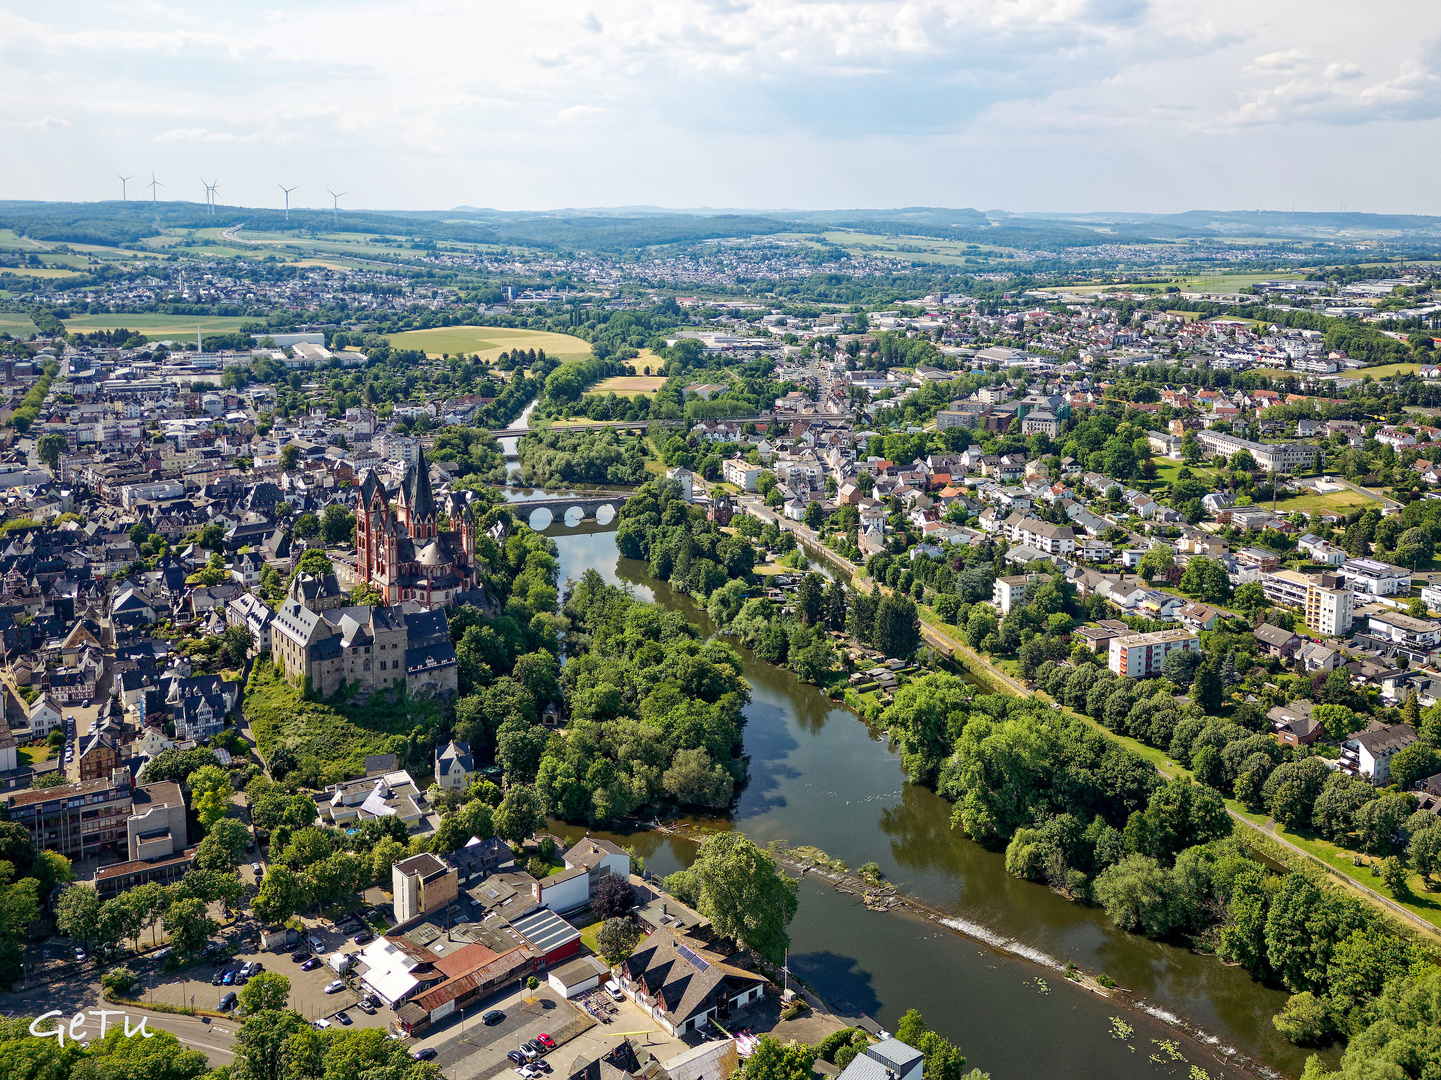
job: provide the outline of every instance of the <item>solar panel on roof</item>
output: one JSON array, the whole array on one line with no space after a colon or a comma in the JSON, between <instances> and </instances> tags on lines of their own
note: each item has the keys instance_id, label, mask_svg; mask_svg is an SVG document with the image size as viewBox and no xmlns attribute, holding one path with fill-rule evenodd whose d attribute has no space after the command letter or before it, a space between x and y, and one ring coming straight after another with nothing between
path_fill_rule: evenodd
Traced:
<instances>
[{"instance_id":1,"label":"solar panel on roof","mask_svg":"<svg viewBox=\"0 0 1441 1080\"><path fill-rule=\"evenodd\" d=\"M683 945L677 945L677 951L700 971L707 971L709 966L708 962L703 959L690 948Z\"/></svg>"}]
</instances>

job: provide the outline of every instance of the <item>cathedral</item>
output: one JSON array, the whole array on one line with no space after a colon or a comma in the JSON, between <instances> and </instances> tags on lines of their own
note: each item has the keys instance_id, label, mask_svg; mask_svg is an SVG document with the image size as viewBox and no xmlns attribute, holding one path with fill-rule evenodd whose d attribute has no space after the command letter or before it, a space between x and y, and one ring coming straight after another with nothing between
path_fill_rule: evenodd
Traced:
<instances>
[{"instance_id":1,"label":"cathedral","mask_svg":"<svg viewBox=\"0 0 1441 1080\"><path fill-rule=\"evenodd\" d=\"M416 464L407 468L395 499L395 510L392 514L384 484L369 470L360 485L356 510L357 580L375 585L388 605L410 600L428 604L450 604L457 595L477 588L476 519L464 496L456 492L447 497L445 509L451 528L442 532L429 478L429 465L421 449Z\"/></svg>"}]
</instances>

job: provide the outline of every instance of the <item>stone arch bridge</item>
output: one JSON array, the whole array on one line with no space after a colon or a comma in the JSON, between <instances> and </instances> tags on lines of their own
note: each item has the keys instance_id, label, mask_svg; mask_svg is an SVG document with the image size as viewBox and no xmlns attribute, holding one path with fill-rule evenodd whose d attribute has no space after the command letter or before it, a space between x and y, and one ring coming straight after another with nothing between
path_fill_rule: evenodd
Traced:
<instances>
[{"instance_id":1,"label":"stone arch bridge","mask_svg":"<svg viewBox=\"0 0 1441 1080\"><path fill-rule=\"evenodd\" d=\"M536 499L507 504L508 508L523 522L536 531L544 531L553 524L560 524L573 528L588 520L605 527L614 522L622 508L631 496L631 492L615 492L590 495Z\"/></svg>"}]
</instances>

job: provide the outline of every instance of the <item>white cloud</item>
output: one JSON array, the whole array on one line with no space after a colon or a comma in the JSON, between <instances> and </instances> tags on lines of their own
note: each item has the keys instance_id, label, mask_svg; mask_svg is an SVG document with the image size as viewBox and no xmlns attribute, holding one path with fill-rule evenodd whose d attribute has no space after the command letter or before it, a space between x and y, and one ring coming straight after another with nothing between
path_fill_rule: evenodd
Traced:
<instances>
[{"instance_id":1,"label":"white cloud","mask_svg":"<svg viewBox=\"0 0 1441 1080\"><path fill-rule=\"evenodd\" d=\"M1384 145L1383 130L1417 148L1437 143L1441 65L1426 42L1441 38L1441 7L1383 0L1364 6L1313 0L1304 17L1275 20L1251 0L1189 5L1150 0L558 0L542 5L478 5L462 0L403 5L377 0L307 0L281 8L194 0L84 0L50 7L0 0L0 106L17 152L0 158L0 197L86 197L114 169L231 174L235 199L272 200L270 173L354 190L353 205L446 206L465 202L514 207L631 203L804 206L919 203L1080 208L1142 206L1192 190L1204 205L1254 205L1256 177L1273 173L1278 191L1302 183L1319 192L1333 181L1336 124ZM1373 183L1429 202L1425 150L1406 174L1377 177ZM1205 186L1240 162L1250 166L1228 190ZM36 170L25 140L43 141L47 163ZM1291 145L1288 161L1277 163L1273 146Z\"/></svg>"}]
</instances>

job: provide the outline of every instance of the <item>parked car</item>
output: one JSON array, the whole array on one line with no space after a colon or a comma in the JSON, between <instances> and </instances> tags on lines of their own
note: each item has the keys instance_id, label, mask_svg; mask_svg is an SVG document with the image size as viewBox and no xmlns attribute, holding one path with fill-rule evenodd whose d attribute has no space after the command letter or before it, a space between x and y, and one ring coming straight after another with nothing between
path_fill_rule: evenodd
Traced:
<instances>
[{"instance_id":1,"label":"parked car","mask_svg":"<svg viewBox=\"0 0 1441 1080\"><path fill-rule=\"evenodd\" d=\"M331 1026L331 1022L325 1018L319 1018L312 1023L312 1027L318 1030L322 1030Z\"/></svg>"},{"instance_id":2,"label":"parked car","mask_svg":"<svg viewBox=\"0 0 1441 1080\"><path fill-rule=\"evenodd\" d=\"M551 1073L551 1065L543 1057L534 1062L532 1067L538 1069L541 1073Z\"/></svg>"},{"instance_id":3,"label":"parked car","mask_svg":"<svg viewBox=\"0 0 1441 1080\"><path fill-rule=\"evenodd\" d=\"M232 991L225 994L221 999L219 1005L220 1011L227 1011L233 1008L237 1005L238 1001L237 995Z\"/></svg>"},{"instance_id":4,"label":"parked car","mask_svg":"<svg viewBox=\"0 0 1441 1080\"><path fill-rule=\"evenodd\" d=\"M532 1061L539 1057L542 1051L538 1045L532 1041L521 1044L520 1051L526 1056L527 1062Z\"/></svg>"},{"instance_id":5,"label":"parked car","mask_svg":"<svg viewBox=\"0 0 1441 1080\"><path fill-rule=\"evenodd\" d=\"M223 982L226 972L222 969L217 969L214 973L211 980L213 986L221 986Z\"/></svg>"},{"instance_id":6,"label":"parked car","mask_svg":"<svg viewBox=\"0 0 1441 1080\"><path fill-rule=\"evenodd\" d=\"M542 1033L537 1035L534 1041L540 1045L547 1052L556 1048L556 1043L547 1033Z\"/></svg>"},{"instance_id":7,"label":"parked car","mask_svg":"<svg viewBox=\"0 0 1441 1080\"><path fill-rule=\"evenodd\" d=\"M352 1024L352 1021L344 1010L338 1012L334 1015L334 1019L344 1026L348 1026Z\"/></svg>"},{"instance_id":8,"label":"parked car","mask_svg":"<svg viewBox=\"0 0 1441 1080\"><path fill-rule=\"evenodd\" d=\"M604 988L611 998L617 1002L623 1001L623 994L619 983L614 980L610 980L606 983Z\"/></svg>"},{"instance_id":9,"label":"parked car","mask_svg":"<svg viewBox=\"0 0 1441 1080\"><path fill-rule=\"evenodd\" d=\"M311 955L307 949L300 948L291 953L291 961L297 963L303 963L311 959Z\"/></svg>"},{"instance_id":10,"label":"parked car","mask_svg":"<svg viewBox=\"0 0 1441 1080\"><path fill-rule=\"evenodd\" d=\"M237 969L232 968L225 971L222 977L222 985L228 986L233 985L238 973Z\"/></svg>"},{"instance_id":11,"label":"parked car","mask_svg":"<svg viewBox=\"0 0 1441 1080\"><path fill-rule=\"evenodd\" d=\"M373 934L368 930L364 930L356 934L353 939L354 944L359 945L363 945L373 940Z\"/></svg>"},{"instance_id":12,"label":"parked car","mask_svg":"<svg viewBox=\"0 0 1441 1080\"><path fill-rule=\"evenodd\" d=\"M493 1025L501 1022L505 1017L504 1011L497 1009L491 1009L482 1014L481 1020L484 1025Z\"/></svg>"},{"instance_id":13,"label":"parked car","mask_svg":"<svg viewBox=\"0 0 1441 1080\"><path fill-rule=\"evenodd\" d=\"M345 983L341 980L335 980L325 986L324 991L327 994L333 994L341 992L345 989Z\"/></svg>"},{"instance_id":14,"label":"parked car","mask_svg":"<svg viewBox=\"0 0 1441 1080\"><path fill-rule=\"evenodd\" d=\"M322 961L317 957L309 957L301 966L301 971L308 971L314 970L322 966Z\"/></svg>"},{"instance_id":15,"label":"parked car","mask_svg":"<svg viewBox=\"0 0 1441 1080\"><path fill-rule=\"evenodd\" d=\"M541 1075L539 1070L528 1064L517 1067L514 1071L520 1075L525 1080L536 1080Z\"/></svg>"},{"instance_id":16,"label":"parked car","mask_svg":"<svg viewBox=\"0 0 1441 1080\"><path fill-rule=\"evenodd\" d=\"M433 1060L437 1055L437 1051L429 1046L415 1050L412 1055L415 1060L420 1061L426 1061Z\"/></svg>"},{"instance_id":17,"label":"parked car","mask_svg":"<svg viewBox=\"0 0 1441 1080\"><path fill-rule=\"evenodd\" d=\"M363 997L357 1003L357 1007L368 1014L374 1014L378 1005L371 997Z\"/></svg>"},{"instance_id":18,"label":"parked car","mask_svg":"<svg viewBox=\"0 0 1441 1080\"><path fill-rule=\"evenodd\" d=\"M522 1066L526 1064L526 1058L517 1050L512 1050L507 1053L507 1058L516 1064Z\"/></svg>"}]
</instances>

